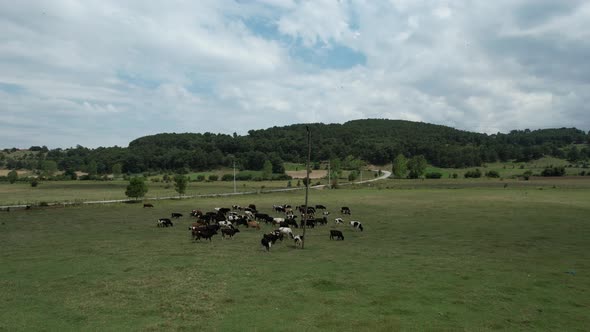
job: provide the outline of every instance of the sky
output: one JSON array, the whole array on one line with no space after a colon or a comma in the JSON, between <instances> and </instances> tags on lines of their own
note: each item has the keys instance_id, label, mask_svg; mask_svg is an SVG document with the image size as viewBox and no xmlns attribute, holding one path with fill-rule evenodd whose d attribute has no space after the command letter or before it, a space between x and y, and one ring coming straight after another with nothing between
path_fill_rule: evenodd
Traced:
<instances>
[{"instance_id":1,"label":"sky","mask_svg":"<svg viewBox=\"0 0 590 332\"><path fill-rule=\"evenodd\" d=\"M114 146L126 146L134 138L165 132L247 134L248 130L312 122L337 123L366 118L400 119L446 125L454 128L490 134L518 129L573 127L590 130L590 2L571 0L496 0L492 1L376 0L206 0L192 1L38 0L0 1L0 148L46 145L51 148Z\"/></svg>"}]
</instances>

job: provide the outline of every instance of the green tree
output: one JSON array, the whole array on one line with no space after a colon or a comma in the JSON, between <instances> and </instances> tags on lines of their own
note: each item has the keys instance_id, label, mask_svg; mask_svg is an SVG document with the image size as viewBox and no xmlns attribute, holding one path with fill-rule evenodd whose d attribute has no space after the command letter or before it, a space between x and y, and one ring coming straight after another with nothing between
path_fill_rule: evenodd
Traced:
<instances>
[{"instance_id":1,"label":"green tree","mask_svg":"<svg viewBox=\"0 0 590 332\"><path fill-rule=\"evenodd\" d=\"M397 155L393 162L392 168L392 172L394 176L394 177L399 178L405 178L405 177L407 170L407 160L403 154L398 154L400 155Z\"/></svg>"},{"instance_id":2,"label":"green tree","mask_svg":"<svg viewBox=\"0 0 590 332\"><path fill-rule=\"evenodd\" d=\"M174 177L174 180L175 184L174 184L176 192L178 192L181 197L184 193L185 194L188 182L188 178L185 176L179 174Z\"/></svg>"},{"instance_id":3,"label":"green tree","mask_svg":"<svg viewBox=\"0 0 590 332\"><path fill-rule=\"evenodd\" d=\"M18 179L18 174L16 170L11 170L7 175L7 177L9 181L11 184L15 183Z\"/></svg>"},{"instance_id":4,"label":"green tree","mask_svg":"<svg viewBox=\"0 0 590 332\"><path fill-rule=\"evenodd\" d=\"M148 190L146 183L145 183L143 178L138 177L134 177L130 179L130 181L129 185L128 185L125 193L127 197L138 199L141 197L144 197Z\"/></svg>"},{"instance_id":5,"label":"green tree","mask_svg":"<svg viewBox=\"0 0 590 332\"><path fill-rule=\"evenodd\" d=\"M86 168L88 175L92 176L97 174L98 170L98 166L96 162L94 161L90 161L92 162L89 162Z\"/></svg>"},{"instance_id":6,"label":"green tree","mask_svg":"<svg viewBox=\"0 0 590 332\"><path fill-rule=\"evenodd\" d=\"M412 178L417 178L421 177L424 173L426 169L427 165L427 162L423 155L413 156L407 163L407 165L409 172L409 177Z\"/></svg>"},{"instance_id":7,"label":"green tree","mask_svg":"<svg viewBox=\"0 0 590 332\"><path fill-rule=\"evenodd\" d=\"M118 163L117 163L112 166L112 172L115 178L120 177L122 173L122 164Z\"/></svg>"},{"instance_id":8,"label":"green tree","mask_svg":"<svg viewBox=\"0 0 590 332\"><path fill-rule=\"evenodd\" d=\"M51 160L45 160L44 162L43 160L41 167L44 175L48 176L52 176L57 170L58 169L57 164L55 161Z\"/></svg>"},{"instance_id":9,"label":"green tree","mask_svg":"<svg viewBox=\"0 0 590 332\"><path fill-rule=\"evenodd\" d=\"M268 160L267 159L264 163L263 167L262 174L263 179L267 180L272 178L272 172L273 168L272 163Z\"/></svg>"}]
</instances>

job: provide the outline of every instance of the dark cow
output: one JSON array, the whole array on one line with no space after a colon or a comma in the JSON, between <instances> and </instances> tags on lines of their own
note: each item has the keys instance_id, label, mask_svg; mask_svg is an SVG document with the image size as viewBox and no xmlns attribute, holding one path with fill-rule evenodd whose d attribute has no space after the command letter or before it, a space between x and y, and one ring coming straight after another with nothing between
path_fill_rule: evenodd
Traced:
<instances>
[{"instance_id":1,"label":"dark cow","mask_svg":"<svg viewBox=\"0 0 590 332\"><path fill-rule=\"evenodd\" d=\"M272 245L272 242L268 239L265 237L263 237L260 242L262 246L266 249L267 252L269 252Z\"/></svg>"},{"instance_id":2,"label":"dark cow","mask_svg":"<svg viewBox=\"0 0 590 332\"><path fill-rule=\"evenodd\" d=\"M151 204L147 203L145 204L143 204L144 209L145 208L149 208L148 207L150 208L155 207Z\"/></svg>"},{"instance_id":3,"label":"dark cow","mask_svg":"<svg viewBox=\"0 0 590 332\"><path fill-rule=\"evenodd\" d=\"M162 219L158 219L157 226L160 227L166 227L173 226L173 224L170 219L166 218L160 218Z\"/></svg>"},{"instance_id":4,"label":"dark cow","mask_svg":"<svg viewBox=\"0 0 590 332\"><path fill-rule=\"evenodd\" d=\"M346 214L351 215L351 211L349 207L342 207L341 210L341 214Z\"/></svg>"},{"instance_id":5,"label":"dark cow","mask_svg":"<svg viewBox=\"0 0 590 332\"><path fill-rule=\"evenodd\" d=\"M268 216L268 214L264 213L255 213L254 215L254 219L257 220L265 220Z\"/></svg>"},{"instance_id":6,"label":"dark cow","mask_svg":"<svg viewBox=\"0 0 590 332\"><path fill-rule=\"evenodd\" d=\"M181 213L173 213L175 212L171 213L171 218L177 218L177 219L183 216Z\"/></svg>"},{"instance_id":7,"label":"dark cow","mask_svg":"<svg viewBox=\"0 0 590 332\"><path fill-rule=\"evenodd\" d=\"M207 229L205 230L197 230L193 231L193 235L195 238L195 240L200 240L200 238L209 239L210 242L212 242L211 237L219 233L216 232L218 231Z\"/></svg>"},{"instance_id":8,"label":"dark cow","mask_svg":"<svg viewBox=\"0 0 590 332\"><path fill-rule=\"evenodd\" d=\"M227 236L231 238L233 238L234 234L241 231L238 230L240 229L235 229L230 228L226 229L222 229L221 231L222 235L222 238L225 238Z\"/></svg>"},{"instance_id":9,"label":"dark cow","mask_svg":"<svg viewBox=\"0 0 590 332\"><path fill-rule=\"evenodd\" d=\"M295 219L294 219L289 218L285 220L285 223L289 226L294 226L295 228L299 228L299 227Z\"/></svg>"},{"instance_id":10,"label":"dark cow","mask_svg":"<svg viewBox=\"0 0 590 332\"><path fill-rule=\"evenodd\" d=\"M263 238L268 240L269 241L274 244L277 240L282 240L283 236L279 231L273 231L275 232L268 233L263 235Z\"/></svg>"},{"instance_id":11,"label":"dark cow","mask_svg":"<svg viewBox=\"0 0 590 332\"><path fill-rule=\"evenodd\" d=\"M361 223L362 222L356 221L350 221L350 224L352 227L361 231L363 231L363 227Z\"/></svg>"},{"instance_id":12,"label":"dark cow","mask_svg":"<svg viewBox=\"0 0 590 332\"><path fill-rule=\"evenodd\" d=\"M305 222L305 226L308 227L315 228L316 224L316 220L312 218L308 218L306 221L302 220L301 219L300 226L303 227L304 225Z\"/></svg>"},{"instance_id":13,"label":"dark cow","mask_svg":"<svg viewBox=\"0 0 590 332\"><path fill-rule=\"evenodd\" d=\"M328 222L327 218L324 215L324 217L317 219L316 218L317 223L319 223L321 225L326 225Z\"/></svg>"},{"instance_id":14,"label":"dark cow","mask_svg":"<svg viewBox=\"0 0 590 332\"><path fill-rule=\"evenodd\" d=\"M190 214L191 217L198 217L203 216L203 212L200 210L192 210Z\"/></svg>"},{"instance_id":15,"label":"dark cow","mask_svg":"<svg viewBox=\"0 0 590 332\"><path fill-rule=\"evenodd\" d=\"M344 237L342 232L338 230L330 230L330 238L331 240L335 238L338 240L344 240Z\"/></svg>"},{"instance_id":16,"label":"dark cow","mask_svg":"<svg viewBox=\"0 0 590 332\"><path fill-rule=\"evenodd\" d=\"M315 204L315 209L320 209L324 210L327 208L323 205L318 205L320 204L316 205Z\"/></svg>"},{"instance_id":17,"label":"dark cow","mask_svg":"<svg viewBox=\"0 0 590 332\"><path fill-rule=\"evenodd\" d=\"M250 204L249 203L248 208L252 210L252 212L257 211L256 205L254 204Z\"/></svg>"}]
</instances>

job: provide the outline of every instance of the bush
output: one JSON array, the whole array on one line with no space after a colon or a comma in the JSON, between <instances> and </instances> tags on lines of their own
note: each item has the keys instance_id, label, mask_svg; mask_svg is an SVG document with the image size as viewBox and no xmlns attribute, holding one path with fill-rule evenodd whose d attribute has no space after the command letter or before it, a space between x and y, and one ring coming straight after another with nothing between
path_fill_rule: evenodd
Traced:
<instances>
[{"instance_id":1,"label":"bush","mask_svg":"<svg viewBox=\"0 0 590 332\"><path fill-rule=\"evenodd\" d=\"M442 177L442 173L438 172L428 172L430 173L426 173L425 176L428 179L440 179Z\"/></svg>"},{"instance_id":2,"label":"bush","mask_svg":"<svg viewBox=\"0 0 590 332\"><path fill-rule=\"evenodd\" d=\"M491 178L499 178L500 176L500 175L497 171L493 170L491 170L485 173L485 175L486 177Z\"/></svg>"},{"instance_id":3,"label":"bush","mask_svg":"<svg viewBox=\"0 0 590 332\"><path fill-rule=\"evenodd\" d=\"M473 170L475 171L469 171L464 174L464 177L467 178L480 178L482 174L480 170L478 169Z\"/></svg>"},{"instance_id":4,"label":"bush","mask_svg":"<svg viewBox=\"0 0 590 332\"><path fill-rule=\"evenodd\" d=\"M44 207L46 207L50 205L46 202L43 201L39 203L39 206Z\"/></svg>"},{"instance_id":5,"label":"bush","mask_svg":"<svg viewBox=\"0 0 590 332\"><path fill-rule=\"evenodd\" d=\"M210 175L209 174L208 180L211 181L218 181L219 177L218 175L214 174Z\"/></svg>"},{"instance_id":6,"label":"bush","mask_svg":"<svg viewBox=\"0 0 590 332\"><path fill-rule=\"evenodd\" d=\"M223 181L233 181L234 177L233 178L233 174L224 174L221 179Z\"/></svg>"},{"instance_id":7,"label":"bush","mask_svg":"<svg viewBox=\"0 0 590 332\"><path fill-rule=\"evenodd\" d=\"M37 180L38 179L33 179L31 182L31 187L37 187L39 183Z\"/></svg>"},{"instance_id":8,"label":"bush","mask_svg":"<svg viewBox=\"0 0 590 332\"><path fill-rule=\"evenodd\" d=\"M453 179L457 179L458 178L458 174L457 173L453 173L452 176Z\"/></svg>"},{"instance_id":9,"label":"bush","mask_svg":"<svg viewBox=\"0 0 590 332\"><path fill-rule=\"evenodd\" d=\"M543 170L541 174L542 176L546 177L557 176L561 176L565 175L565 167L561 166L563 167L548 167Z\"/></svg>"},{"instance_id":10,"label":"bush","mask_svg":"<svg viewBox=\"0 0 590 332\"><path fill-rule=\"evenodd\" d=\"M523 175L524 180L528 180L527 181L531 178L529 177L532 176L532 171L529 170L529 171L524 172Z\"/></svg>"},{"instance_id":11,"label":"bush","mask_svg":"<svg viewBox=\"0 0 590 332\"><path fill-rule=\"evenodd\" d=\"M201 182L205 181L205 175L201 174L199 174L198 176L197 174L196 181Z\"/></svg>"},{"instance_id":12,"label":"bush","mask_svg":"<svg viewBox=\"0 0 590 332\"><path fill-rule=\"evenodd\" d=\"M292 178L292 177L286 174L273 174L272 179L273 180L291 180Z\"/></svg>"}]
</instances>

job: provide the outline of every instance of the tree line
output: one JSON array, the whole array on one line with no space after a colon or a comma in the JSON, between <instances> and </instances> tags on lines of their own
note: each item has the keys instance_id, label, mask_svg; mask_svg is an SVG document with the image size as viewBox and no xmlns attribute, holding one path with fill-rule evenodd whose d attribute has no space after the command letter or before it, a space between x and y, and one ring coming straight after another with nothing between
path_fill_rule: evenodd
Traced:
<instances>
[{"instance_id":1,"label":"tree line","mask_svg":"<svg viewBox=\"0 0 590 332\"><path fill-rule=\"evenodd\" d=\"M169 171L182 174L191 171L201 171L224 167L232 167L234 163L242 170L265 170L272 169L272 173L284 173L284 162L304 162L307 153L306 136L306 125L310 128L312 135L312 159L316 162L331 160L359 160L378 165L392 163L396 156L402 155L410 160L417 156L424 156L424 161L435 166L458 168L479 166L484 163L500 161L529 161L545 156L552 156L576 162L590 159L590 134L575 128L528 130L514 130L508 133L486 134L464 131L445 126L398 120L368 119L351 121L341 124L301 124L257 130L250 130L247 135L203 133L165 133L141 137L130 142L128 147L101 147L92 149L81 146L65 149L50 149L38 146L32 147L25 153L18 153L16 148L0 150L0 167L11 169L32 169L44 172L63 171L71 175L77 170L97 175L116 173L134 174L150 171Z\"/></svg>"}]
</instances>

